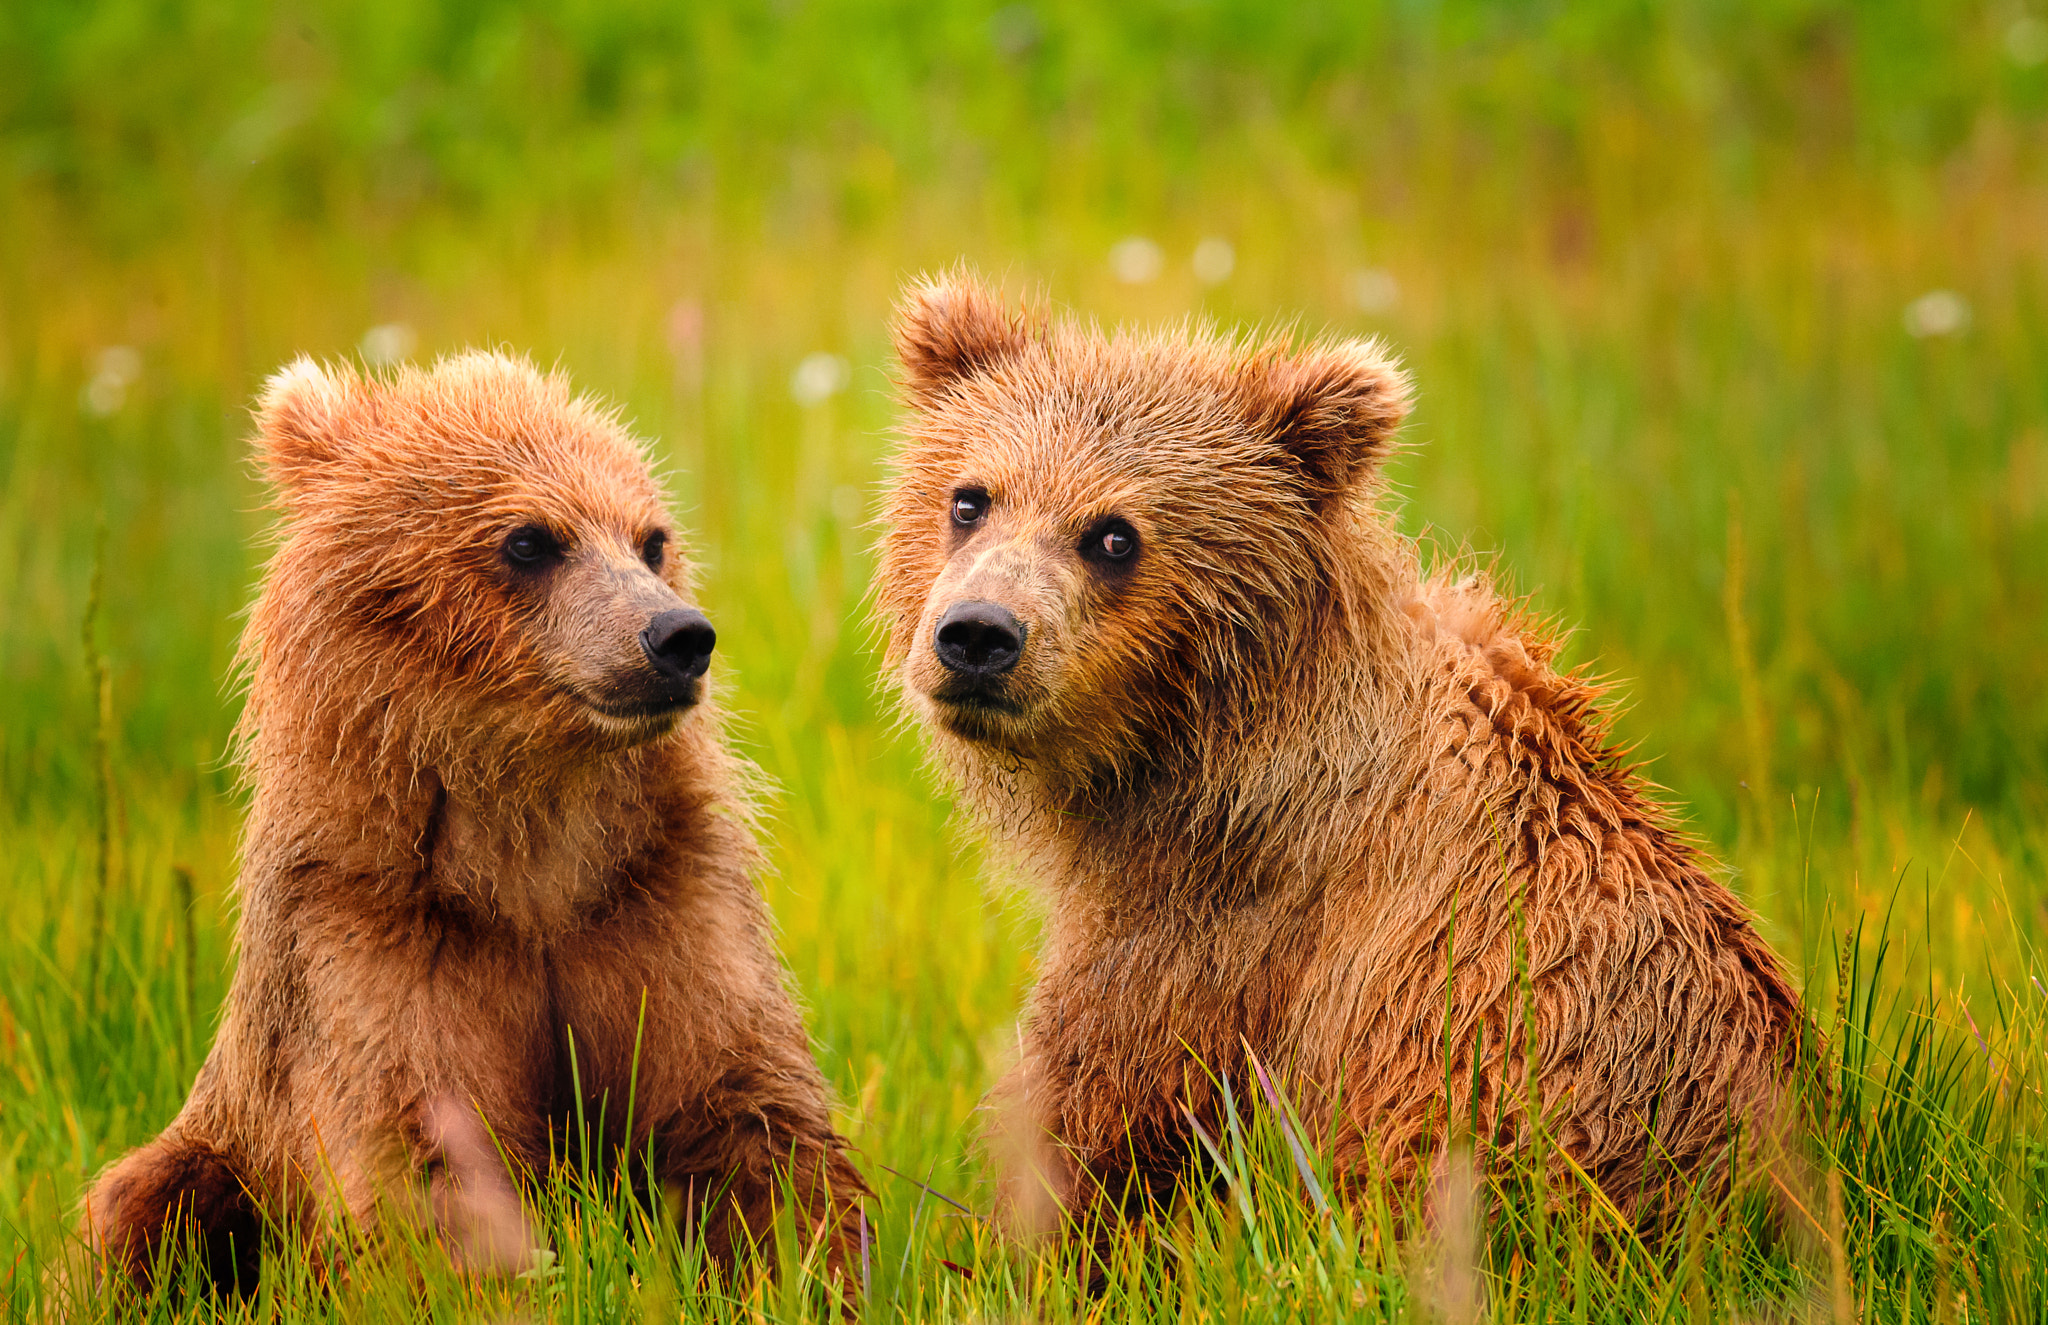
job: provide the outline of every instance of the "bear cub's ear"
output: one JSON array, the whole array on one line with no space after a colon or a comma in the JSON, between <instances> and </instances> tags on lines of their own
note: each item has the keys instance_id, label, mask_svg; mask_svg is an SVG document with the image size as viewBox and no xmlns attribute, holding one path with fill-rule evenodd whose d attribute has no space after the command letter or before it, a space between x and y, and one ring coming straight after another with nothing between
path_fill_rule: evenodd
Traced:
<instances>
[{"instance_id":1,"label":"bear cub's ear","mask_svg":"<svg viewBox=\"0 0 2048 1325\"><path fill-rule=\"evenodd\" d=\"M968 273L957 271L922 279L908 289L897 306L893 329L897 356L903 369L905 383L914 400L921 405L936 400L955 384L989 368L1026 347L1030 339L1024 313L1007 310L1001 298Z\"/></svg>"},{"instance_id":2,"label":"bear cub's ear","mask_svg":"<svg viewBox=\"0 0 2048 1325\"><path fill-rule=\"evenodd\" d=\"M267 477L282 490L300 488L322 468L340 457L343 449L342 417L358 379L345 367L329 370L304 355L268 378L257 399L255 453Z\"/></svg>"},{"instance_id":3,"label":"bear cub's ear","mask_svg":"<svg viewBox=\"0 0 2048 1325\"><path fill-rule=\"evenodd\" d=\"M1410 380L1393 355L1379 341L1352 341L1312 346L1297 353L1271 352L1261 354L1246 368L1242 396L1251 427L1294 459L1312 501L1318 502L1350 491L1392 451L1394 434L1410 409Z\"/></svg>"}]
</instances>

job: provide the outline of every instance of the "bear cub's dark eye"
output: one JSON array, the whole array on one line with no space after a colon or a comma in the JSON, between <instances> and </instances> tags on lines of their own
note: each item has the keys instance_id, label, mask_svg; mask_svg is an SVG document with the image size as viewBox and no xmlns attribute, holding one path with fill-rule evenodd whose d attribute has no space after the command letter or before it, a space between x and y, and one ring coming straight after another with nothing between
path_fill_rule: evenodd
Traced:
<instances>
[{"instance_id":1,"label":"bear cub's dark eye","mask_svg":"<svg viewBox=\"0 0 2048 1325\"><path fill-rule=\"evenodd\" d=\"M990 498L986 492L974 489L966 489L955 492L951 506L951 519L956 526L967 527L978 523L986 516L990 503Z\"/></svg>"},{"instance_id":2,"label":"bear cub's dark eye","mask_svg":"<svg viewBox=\"0 0 2048 1325\"><path fill-rule=\"evenodd\" d=\"M537 569L559 558L562 551L559 543L547 529L538 525L527 525L517 529L507 536L502 548L502 556L514 568L522 570Z\"/></svg>"},{"instance_id":3,"label":"bear cub's dark eye","mask_svg":"<svg viewBox=\"0 0 2048 1325\"><path fill-rule=\"evenodd\" d=\"M661 570L664 561L667 536L664 531L656 530L648 535L643 544L641 554L643 560L650 570L657 572Z\"/></svg>"},{"instance_id":4,"label":"bear cub's dark eye","mask_svg":"<svg viewBox=\"0 0 2048 1325\"><path fill-rule=\"evenodd\" d=\"M1118 567L1128 564L1138 548L1137 532L1124 520L1112 518L1094 527L1084 539L1080 550L1084 557L1099 564Z\"/></svg>"}]
</instances>

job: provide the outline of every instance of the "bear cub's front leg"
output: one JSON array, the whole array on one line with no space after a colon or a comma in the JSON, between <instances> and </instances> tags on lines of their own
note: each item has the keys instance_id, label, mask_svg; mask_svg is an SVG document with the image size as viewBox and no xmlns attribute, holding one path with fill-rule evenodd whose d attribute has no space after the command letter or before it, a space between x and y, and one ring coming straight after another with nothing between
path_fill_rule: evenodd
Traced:
<instances>
[{"instance_id":1,"label":"bear cub's front leg","mask_svg":"<svg viewBox=\"0 0 2048 1325\"><path fill-rule=\"evenodd\" d=\"M173 1130L124 1157L99 1179L86 1203L83 1231L87 1247L97 1254L105 1272L147 1290L153 1286L158 1268L188 1245L198 1254L206 1280L230 1292L245 1292L256 1284L263 1220L250 1195L243 1172L230 1156L211 1144Z\"/></svg>"}]
</instances>

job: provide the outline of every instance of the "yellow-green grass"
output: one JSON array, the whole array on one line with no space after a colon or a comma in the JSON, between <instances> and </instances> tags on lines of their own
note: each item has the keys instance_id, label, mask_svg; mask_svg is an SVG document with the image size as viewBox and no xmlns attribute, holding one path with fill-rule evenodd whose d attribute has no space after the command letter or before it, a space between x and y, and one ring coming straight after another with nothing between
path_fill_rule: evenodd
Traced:
<instances>
[{"instance_id":1,"label":"yellow-green grass","mask_svg":"<svg viewBox=\"0 0 2048 1325\"><path fill-rule=\"evenodd\" d=\"M170 1117L205 1050L229 970L237 796L222 757L236 707L229 664L267 521L242 448L252 387L291 354L350 355L373 324L412 326L420 357L474 343L522 349L624 406L665 467L700 561L738 739L772 777L770 901L848 1132L878 1186L869 1314L1380 1318L1496 1297L1498 1318L1812 1314L1926 1320L2042 1312L2044 995L2035 947L2048 920L2048 201L2041 164L2048 72L2027 61L2021 10L1932 7L1500 10L1016 9L491 9L424 19L397 5L166 9L21 3L0 29L0 661L0 1311L34 1309L87 1176ZM1484 1237L1400 1239L1389 1211L1318 1212L1271 1110L1247 1100L1238 1175L1131 1254L1093 1306L1057 1258L1019 1254L885 1164L985 1214L991 1202L976 1102L1011 1054L1037 926L1030 898L955 819L875 685L879 659L861 604L890 426L885 310L907 275L960 259L1109 323L1208 318L1388 337L1416 371L1420 402L1396 476L1400 521L1444 558L1475 554L1577 631L1569 654L1619 678L1620 724L1799 971L1847 1063L1802 1171L1772 1189L1778 1215L1703 1211L1665 1252L1626 1251L1509 1184ZM804 1313L804 1275L701 1292L682 1249L646 1235L601 1184L549 1189L557 1270L540 1281L469 1292L415 1247L320 1291L283 1247L264 1318L402 1314L420 1294L447 1318L497 1318L507 1304L571 1320ZM791 398L796 364L821 350L849 361L849 387L811 406ZM1905 309L1934 289L1962 296L1966 326L1913 336ZM1130 234L1161 245L1161 275L1126 285L1107 257ZM117 409L90 392L111 345L140 352ZM1204 286L1188 258L1205 236L1233 244L1235 270ZM1368 311L1356 298L1360 270L1391 274L1399 297ZM1839 993L1846 962L1873 1018L1865 1038ZM102 777L96 654L110 703ZM104 588L86 636L100 529Z\"/></svg>"}]
</instances>

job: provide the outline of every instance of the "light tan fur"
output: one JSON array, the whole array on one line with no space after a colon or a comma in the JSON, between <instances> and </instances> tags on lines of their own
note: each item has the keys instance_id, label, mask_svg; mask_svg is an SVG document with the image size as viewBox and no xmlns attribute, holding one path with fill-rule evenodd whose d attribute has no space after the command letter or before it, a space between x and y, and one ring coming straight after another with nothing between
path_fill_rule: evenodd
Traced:
<instances>
[{"instance_id":1,"label":"light tan fur","mask_svg":"<svg viewBox=\"0 0 2048 1325\"><path fill-rule=\"evenodd\" d=\"M747 801L748 768L726 751L702 682L651 710L640 633L655 612L686 609L691 574L642 453L612 415L521 361L475 352L379 380L299 361L270 380L260 402L256 451L282 505L281 535L243 641L250 681L240 751L252 795L240 880L239 963L216 1042L185 1105L160 1138L113 1165L87 1195L84 1234L119 1277L144 1284L165 1235L197 1234L215 1281L253 1284L258 1216L326 1238L340 1212L373 1229L383 1208L431 1209L452 1248L489 1267L504 1264L521 1223L503 1176L489 1171L477 1118L519 1166L536 1173L583 1153L577 1112L604 1144L655 1156L640 1180L675 1192L714 1257L730 1263L764 1232L786 1181L842 1262L864 1189L828 1122L827 1093L771 943ZM507 533L525 525L549 530L562 556L530 575L506 562ZM433 1201L405 1200L431 1178Z\"/></svg>"},{"instance_id":2,"label":"light tan fur","mask_svg":"<svg viewBox=\"0 0 2048 1325\"><path fill-rule=\"evenodd\" d=\"M1012 1195L1041 1178L1070 1216L1122 1215L1168 1193L1192 1150L1183 1105L1213 1128L1222 1109L1208 1071L1251 1098L1245 1045L1294 1082L1312 1136L1329 1138L1349 1184L1377 1171L1406 1183L1442 1154L1448 1110L1503 1148L1530 1143L1532 1098L1555 1145L1627 1212L1648 1218L1670 1185L1715 1164L1738 1128L1771 1126L1803 1016L1775 956L1637 771L1613 747L1595 683L1551 665L1557 641L1476 575L1432 576L1380 508L1381 469L1410 400L1407 377L1378 343L1232 339L1196 329L1110 335L1009 303L959 273L912 286L895 327L909 427L888 501L875 588L895 685L974 814L1046 890L1050 930L1025 1019L1023 1062L995 1094L1051 1144L1046 1174L1012 1178ZM941 660L934 630L961 603L998 604L1020 623L1022 656L999 678L968 682ZM1135 535L1137 552L1112 566L1089 551L1115 518ZM961 493L987 501L970 526L948 514Z\"/></svg>"}]
</instances>

